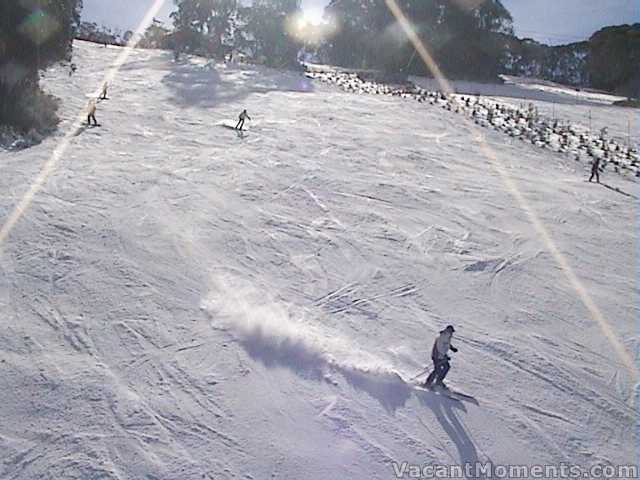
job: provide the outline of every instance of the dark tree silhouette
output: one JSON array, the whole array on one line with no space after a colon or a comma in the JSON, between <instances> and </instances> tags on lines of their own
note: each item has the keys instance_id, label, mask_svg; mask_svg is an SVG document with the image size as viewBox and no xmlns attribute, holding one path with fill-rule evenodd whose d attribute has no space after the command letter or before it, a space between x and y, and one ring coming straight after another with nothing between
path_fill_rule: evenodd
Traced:
<instances>
[{"instance_id":1,"label":"dark tree silhouette","mask_svg":"<svg viewBox=\"0 0 640 480\"><path fill-rule=\"evenodd\" d=\"M297 60L297 54L302 45L291 32L289 23L300 11L300 0L255 0L252 5L241 10L241 28L238 34L238 44L256 60L269 66L278 67L289 67L295 65Z\"/></svg>"},{"instance_id":2,"label":"dark tree silhouette","mask_svg":"<svg viewBox=\"0 0 640 480\"><path fill-rule=\"evenodd\" d=\"M488 0L481 2L459 2L448 0L398 0L399 5L411 22L418 35L447 74L458 77L489 78L497 76L500 68L500 58L503 51L502 35L513 33L512 17L499 0ZM324 53L330 62L345 66L381 69L388 72L410 74L429 74L422 62L416 60L416 51L402 32L384 0L332 0L327 8L327 14L338 22L337 34L326 43Z\"/></svg>"},{"instance_id":3,"label":"dark tree silhouette","mask_svg":"<svg viewBox=\"0 0 640 480\"><path fill-rule=\"evenodd\" d=\"M233 36L238 9L238 0L175 0L177 10L171 14L174 25L173 45L176 52L187 52L215 58L222 58L227 50L227 45Z\"/></svg>"},{"instance_id":4,"label":"dark tree silhouette","mask_svg":"<svg viewBox=\"0 0 640 480\"><path fill-rule=\"evenodd\" d=\"M45 98L39 89L39 71L58 61L71 58L71 44L78 26L82 0L32 0L28 2L20 1L0 1L0 124L11 125L23 130L33 127L40 128L55 118L55 103L49 100L46 105L37 105Z\"/></svg>"}]
</instances>

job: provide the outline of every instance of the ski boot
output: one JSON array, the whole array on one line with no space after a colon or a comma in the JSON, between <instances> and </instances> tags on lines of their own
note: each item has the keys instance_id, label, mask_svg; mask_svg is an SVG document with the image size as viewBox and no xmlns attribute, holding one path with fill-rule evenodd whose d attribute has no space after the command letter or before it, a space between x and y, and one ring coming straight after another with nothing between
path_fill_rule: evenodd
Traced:
<instances>
[{"instance_id":1,"label":"ski boot","mask_svg":"<svg viewBox=\"0 0 640 480\"><path fill-rule=\"evenodd\" d=\"M447 385L442 381L437 381L435 384L435 388L446 391L449 391L449 389Z\"/></svg>"}]
</instances>

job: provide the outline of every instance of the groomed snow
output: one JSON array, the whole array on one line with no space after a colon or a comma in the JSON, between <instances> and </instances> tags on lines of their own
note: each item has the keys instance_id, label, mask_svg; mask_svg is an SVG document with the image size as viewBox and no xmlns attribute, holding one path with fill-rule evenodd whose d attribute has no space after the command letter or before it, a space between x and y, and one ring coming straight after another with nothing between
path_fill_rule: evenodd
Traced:
<instances>
[{"instance_id":1,"label":"groomed snow","mask_svg":"<svg viewBox=\"0 0 640 480\"><path fill-rule=\"evenodd\" d=\"M97 105L100 128L88 129L76 136L52 176L0 248L0 438L2 479L392 479L394 462L453 464L490 461L496 464L573 464L583 466L635 463L632 378L488 159L460 115L406 99L348 94L296 74L243 65L209 65L195 58L176 65L168 52L135 50L110 89L110 99ZM638 195L636 183L608 171L603 176L604 186L586 183L585 165L485 129L484 137L629 352L637 351L634 201L623 193ZM78 42L75 49L78 72L71 78L62 66L48 72L43 84L63 100L61 133L26 151L0 154L0 217L5 221L103 77L119 50ZM457 347L448 381L475 398L479 405L415 391L396 379L393 370L410 377L428 364L433 337L448 323L455 324ZM252 119L243 137L227 127L245 107Z\"/></svg>"}]
</instances>

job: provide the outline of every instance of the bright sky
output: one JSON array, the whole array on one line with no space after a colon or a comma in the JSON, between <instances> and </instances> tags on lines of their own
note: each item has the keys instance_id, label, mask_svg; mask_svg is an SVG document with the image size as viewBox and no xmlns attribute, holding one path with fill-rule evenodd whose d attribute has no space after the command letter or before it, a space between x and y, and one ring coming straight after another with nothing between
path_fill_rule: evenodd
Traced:
<instances>
[{"instance_id":1,"label":"bright sky","mask_svg":"<svg viewBox=\"0 0 640 480\"><path fill-rule=\"evenodd\" d=\"M502 0L504 5L510 10L514 19L516 34L520 37L529 37L549 44L561 44L586 39L594 32L604 26L640 22L640 7L637 0ZM84 19L124 30L134 28L154 0L84 0ZM320 13L329 0L302 0L303 8ZM160 19L166 20L174 5L173 0L166 0Z\"/></svg>"}]
</instances>

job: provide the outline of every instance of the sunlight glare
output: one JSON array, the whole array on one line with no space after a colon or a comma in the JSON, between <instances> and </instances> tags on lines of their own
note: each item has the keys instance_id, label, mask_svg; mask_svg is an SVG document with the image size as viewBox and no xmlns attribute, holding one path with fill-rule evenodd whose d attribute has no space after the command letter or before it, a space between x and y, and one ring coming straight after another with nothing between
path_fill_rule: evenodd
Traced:
<instances>
[{"instance_id":1,"label":"sunlight glare","mask_svg":"<svg viewBox=\"0 0 640 480\"><path fill-rule=\"evenodd\" d=\"M318 8L308 8L304 9L303 8L301 20L307 24L314 26L320 26L326 22L323 16L323 10Z\"/></svg>"},{"instance_id":2,"label":"sunlight glare","mask_svg":"<svg viewBox=\"0 0 640 480\"><path fill-rule=\"evenodd\" d=\"M306 44L318 44L323 40L328 38L335 34L336 30L335 21L325 15L322 9L311 8L307 9L303 9L288 18L286 24L286 28L288 33L298 40Z\"/></svg>"}]
</instances>

